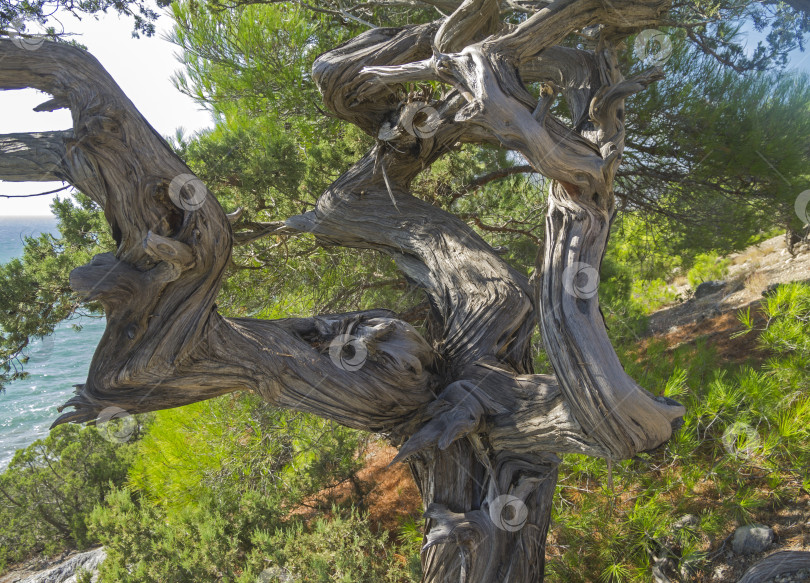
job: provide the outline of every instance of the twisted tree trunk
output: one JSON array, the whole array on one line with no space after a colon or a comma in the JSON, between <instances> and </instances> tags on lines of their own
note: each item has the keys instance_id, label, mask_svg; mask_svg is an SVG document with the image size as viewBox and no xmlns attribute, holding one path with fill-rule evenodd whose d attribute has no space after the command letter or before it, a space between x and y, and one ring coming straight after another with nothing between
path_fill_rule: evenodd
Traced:
<instances>
[{"instance_id":1,"label":"twisted tree trunk","mask_svg":"<svg viewBox=\"0 0 810 583\"><path fill-rule=\"evenodd\" d=\"M316 59L313 75L330 110L377 138L375 147L328 188L313 211L288 219L282 231L313 234L322 244L375 249L392 256L406 277L424 290L431 305L428 338L384 310L272 321L221 318L214 303L234 240L228 218L212 195L151 128L92 55L65 44L44 43L38 51L25 51L0 39L0 89L33 87L54 95L43 109L71 108L74 129L52 133L0 136L0 179L23 181L64 179L101 204L118 245L117 253L102 255L71 273L71 286L86 299L102 302L108 326L94 356L88 377L57 422L93 422L108 406L134 413L178 406L240 389L255 390L271 403L333 419L348 426L384 433L401 448L396 460L410 463L425 504L427 521L423 558L424 582L542 582L545 544L560 453L580 453L613 459L624 459L664 443L685 411L676 402L651 396L625 374L606 336L596 293L598 273L615 209L611 184L624 146L624 99L661 76L656 69L625 81L617 68L613 43L634 29L654 23L666 5L658 0L602 4L597 0L557 0L516 26L501 25L497 3L487 0L468 0L446 19L425 25L372 30ZM537 292L463 221L409 194L411 180L446 152L464 142L499 144L522 153L537 171L554 180L549 204L542 278ZM556 377L532 374L529 340L538 318ZM570 33L597 24L603 25L593 51L555 47ZM423 102L396 89L400 83L438 81L450 89ZM558 93L567 100L575 126L569 129L549 112ZM525 83L544 82L540 100L531 96Z\"/></svg>"}]
</instances>

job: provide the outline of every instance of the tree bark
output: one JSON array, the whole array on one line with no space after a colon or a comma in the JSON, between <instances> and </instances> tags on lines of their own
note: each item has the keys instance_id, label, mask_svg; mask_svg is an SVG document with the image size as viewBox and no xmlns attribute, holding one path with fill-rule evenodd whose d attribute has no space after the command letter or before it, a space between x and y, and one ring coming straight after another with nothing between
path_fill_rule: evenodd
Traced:
<instances>
[{"instance_id":1,"label":"tree bark","mask_svg":"<svg viewBox=\"0 0 810 583\"><path fill-rule=\"evenodd\" d=\"M772 554L757 563L748 569L738 583L758 583L764 581L768 581L781 575L792 574L804 569L810 569L810 552L802 551L781 551Z\"/></svg>"},{"instance_id":2,"label":"tree bark","mask_svg":"<svg viewBox=\"0 0 810 583\"><path fill-rule=\"evenodd\" d=\"M0 89L36 88L54 95L46 107L70 107L74 122L72 131L0 136L0 178L11 180L66 180L102 206L118 246L115 254L102 255L71 273L71 285L84 299L100 301L108 324L91 364L88 377L57 422L93 422L107 406L134 413L178 406L237 390L253 390L278 406L314 413L352 427L384 433L400 448L397 460L409 462L427 510L423 560L424 582L535 582L543 580L545 545L560 453L580 453L613 459L627 458L665 443L685 410L672 400L653 397L625 374L606 336L592 275L598 272L615 209L612 183L624 143L623 100L661 76L654 70L625 81L617 68L612 42L633 27L654 22L666 6L660 2L604 4L595 0L557 0L516 26L501 25L497 4L488 0L466 0L446 20L398 29L373 29L316 59L313 76L329 109L378 139L376 145L324 192L314 210L286 220L285 231L312 234L321 244L378 250L393 257L406 278L423 289L432 308L425 336L384 310L271 321L223 318L214 305L234 239L227 216L205 187L147 123L96 60L78 48L47 42L31 53L0 39ZM462 220L409 194L410 182L426 167L463 142L498 144L521 152L534 169L555 181L551 189L541 283L537 291ZM556 377L533 374L530 339L538 318ZM607 24L594 51L555 47L571 32L598 23ZM421 99L396 89L400 84L436 80L451 88L440 98ZM565 96L575 127L569 128L549 112L556 94ZM537 101L524 83L539 81L546 85Z\"/></svg>"}]
</instances>

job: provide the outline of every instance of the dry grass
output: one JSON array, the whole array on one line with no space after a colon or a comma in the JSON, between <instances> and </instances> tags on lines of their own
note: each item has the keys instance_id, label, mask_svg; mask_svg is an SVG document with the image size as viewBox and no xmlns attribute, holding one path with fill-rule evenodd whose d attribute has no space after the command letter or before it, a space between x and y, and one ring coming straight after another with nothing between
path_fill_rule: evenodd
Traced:
<instances>
[{"instance_id":1,"label":"dry grass","mask_svg":"<svg viewBox=\"0 0 810 583\"><path fill-rule=\"evenodd\" d=\"M745 278L744 286L747 293L752 294L759 294L766 288L769 283L768 278L761 272L755 271Z\"/></svg>"},{"instance_id":2,"label":"dry grass","mask_svg":"<svg viewBox=\"0 0 810 583\"><path fill-rule=\"evenodd\" d=\"M744 260L740 263L747 261L754 263L758 266L761 261L776 250L771 249L765 250L759 247L754 247L747 250L739 256Z\"/></svg>"},{"instance_id":3,"label":"dry grass","mask_svg":"<svg viewBox=\"0 0 810 583\"><path fill-rule=\"evenodd\" d=\"M319 492L304 501L302 505L289 514L303 516L309 520L326 513L332 504L344 505L351 501L357 506L365 507L369 514L369 523L378 529L397 532L407 518L419 518L423 512L422 501L415 483L406 464L389 465L398 451L381 440L376 440L371 442L364 454L365 465L358 473L357 477L364 493L362 499L358 499L356 490L351 483L347 481Z\"/></svg>"}]
</instances>

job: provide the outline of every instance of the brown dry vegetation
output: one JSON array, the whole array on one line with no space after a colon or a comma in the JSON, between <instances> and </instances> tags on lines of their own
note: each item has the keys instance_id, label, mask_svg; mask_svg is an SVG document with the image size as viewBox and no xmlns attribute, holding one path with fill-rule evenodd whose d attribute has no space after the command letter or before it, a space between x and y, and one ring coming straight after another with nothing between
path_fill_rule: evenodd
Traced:
<instances>
[{"instance_id":1,"label":"brown dry vegetation","mask_svg":"<svg viewBox=\"0 0 810 583\"><path fill-rule=\"evenodd\" d=\"M346 481L334 487L323 490L306 500L293 514L313 518L329 511L332 505L342 505L352 504L368 511L369 523L375 528L389 531L395 536L403 522L410 518L420 520L423 511L421 499L407 464L389 465L398 451L381 440L372 440L364 453L364 465L357 475L357 481L353 483Z\"/></svg>"}]
</instances>

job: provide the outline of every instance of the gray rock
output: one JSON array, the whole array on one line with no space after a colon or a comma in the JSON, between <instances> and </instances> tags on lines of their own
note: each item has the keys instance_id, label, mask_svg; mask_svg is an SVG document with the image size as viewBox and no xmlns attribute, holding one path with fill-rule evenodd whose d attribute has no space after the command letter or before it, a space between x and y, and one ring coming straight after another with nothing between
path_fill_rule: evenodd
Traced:
<instances>
[{"instance_id":1,"label":"gray rock","mask_svg":"<svg viewBox=\"0 0 810 583\"><path fill-rule=\"evenodd\" d=\"M673 529L676 531L684 529L688 529L693 530L697 528L700 524L700 520L697 516L690 514L686 514L677 520L673 525Z\"/></svg>"},{"instance_id":2,"label":"gray rock","mask_svg":"<svg viewBox=\"0 0 810 583\"><path fill-rule=\"evenodd\" d=\"M699 284L695 291L695 298L698 299L720 292L726 287L726 281L711 280L710 281L706 281Z\"/></svg>"},{"instance_id":3,"label":"gray rock","mask_svg":"<svg viewBox=\"0 0 810 583\"><path fill-rule=\"evenodd\" d=\"M80 568L93 574L93 580L97 580L97 569L99 565L106 557L106 553L104 548L98 548L87 552L76 554L55 566L48 569L25 578L19 583L76 583L76 571Z\"/></svg>"},{"instance_id":4,"label":"gray rock","mask_svg":"<svg viewBox=\"0 0 810 583\"><path fill-rule=\"evenodd\" d=\"M732 571L731 567L727 565L719 565L715 567L712 576L712 581L721 581L726 580Z\"/></svg>"},{"instance_id":5,"label":"gray rock","mask_svg":"<svg viewBox=\"0 0 810 583\"><path fill-rule=\"evenodd\" d=\"M293 576L291 572L286 569L276 566L265 569L259 576L256 583L294 583L298 580Z\"/></svg>"},{"instance_id":6,"label":"gray rock","mask_svg":"<svg viewBox=\"0 0 810 583\"><path fill-rule=\"evenodd\" d=\"M769 285L762 291L762 296L765 297L775 294L776 291L779 286L784 284L778 283L773 283Z\"/></svg>"},{"instance_id":7,"label":"gray rock","mask_svg":"<svg viewBox=\"0 0 810 583\"><path fill-rule=\"evenodd\" d=\"M736 529L732 543L732 547L735 553L743 555L749 555L764 552L774 540L774 531L769 527L759 524L741 526Z\"/></svg>"}]
</instances>

